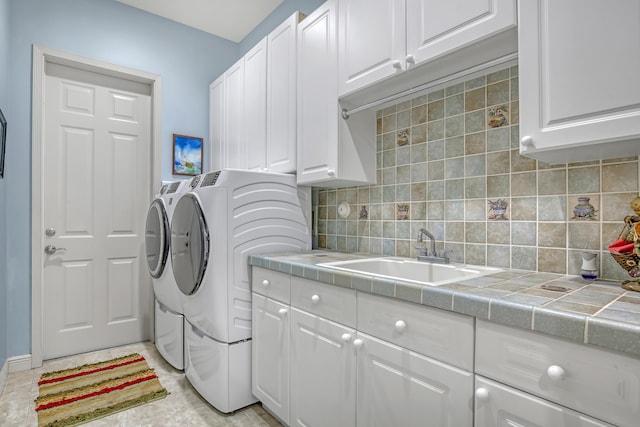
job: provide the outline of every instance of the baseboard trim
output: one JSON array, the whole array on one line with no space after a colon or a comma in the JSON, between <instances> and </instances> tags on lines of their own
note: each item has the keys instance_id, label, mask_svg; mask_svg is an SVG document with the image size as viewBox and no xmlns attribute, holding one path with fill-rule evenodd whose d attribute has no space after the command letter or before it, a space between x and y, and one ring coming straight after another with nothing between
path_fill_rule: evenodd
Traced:
<instances>
[{"instance_id":1,"label":"baseboard trim","mask_svg":"<svg viewBox=\"0 0 640 427\"><path fill-rule=\"evenodd\" d=\"M28 355L26 355L11 357L7 360L8 368L8 373L30 370L32 367L32 363L31 361L32 357L29 353Z\"/></svg>"},{"instance_id":2,"label":"baseboard trim","mask_svg":"<svg viewBox=\"0 0 640 427\"><path fill-rule=\"evenodd\" d=\"M0 370L0 395L2 395L4 388L8 375L8 363L6 360L5 362Z\"/></svg>"}]
</instances>

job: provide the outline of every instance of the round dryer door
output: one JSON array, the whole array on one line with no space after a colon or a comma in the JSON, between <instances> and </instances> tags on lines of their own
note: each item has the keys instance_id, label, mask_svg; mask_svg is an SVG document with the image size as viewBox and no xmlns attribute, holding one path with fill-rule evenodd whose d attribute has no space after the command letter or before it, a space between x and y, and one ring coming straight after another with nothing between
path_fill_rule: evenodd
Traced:
<instances>
[{"instance_id":1,"label":"round dryer door","mask_svg":"<svg viewBox=\"0 0 640 427\"><path fill-rule=\"evenodd\" d=\"M174 277L178 287L184 294L191 295L197 291L202 281L206 269L209 253L209 235L202 209L197 197L190 192L180 198L174 210L171 225L171 252Z\"/></svg>"},{"instance_id":2,"label":"round dryer door","mask_svg":"<svg viewBox=\"0 0 640 427\"><path fill-rule=\"evenodd\" d=\"M161 199L155 199L150 206L147 216L145 231L145 247L148 269L153 278L159 278L163 273L169 253L169 224L165 208L164 203Z\"/></svg>"}]
</instances>

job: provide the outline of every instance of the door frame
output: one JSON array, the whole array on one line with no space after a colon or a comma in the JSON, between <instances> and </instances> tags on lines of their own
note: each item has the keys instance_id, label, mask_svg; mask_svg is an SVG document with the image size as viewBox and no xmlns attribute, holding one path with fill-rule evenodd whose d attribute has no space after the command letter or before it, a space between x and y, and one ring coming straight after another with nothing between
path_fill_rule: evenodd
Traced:
<instances>
[{"instance_id":1,"label":"door frame","mask_svg":"<svg viewBox=\"0 0 640 427\"><path fill-rule=\"evenodd\" d=\"M55 63L91 72L141 83L150 86L151 108L150 137L150 175L149 202L161 186L161 174L160 170L162 141L161 134L161 76L80 56L33 44L32 87L32 133L31 144L32 158L31 162L32 174L32 207L31 244L32 248L31 287L32 300L31 351L31 368L41 367L43 360L43 254L42 248L44 240L43 233L43 177L41 173L43 164L44 124L44 93L46 74L45 63ZM149 301L149 313L153 314L153 301ZM153 337L153 322L150 322L151 334Z\"/></svg>"}]
</instances>

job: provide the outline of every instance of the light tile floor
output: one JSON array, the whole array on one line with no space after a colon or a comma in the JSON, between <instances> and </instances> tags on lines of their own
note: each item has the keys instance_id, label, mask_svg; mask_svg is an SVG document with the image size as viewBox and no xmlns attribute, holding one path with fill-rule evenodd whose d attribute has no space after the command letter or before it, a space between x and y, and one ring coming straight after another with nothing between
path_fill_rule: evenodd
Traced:
<instances>
[{"instance_id":1,"label":"light tile floor","mask_svg":"<svg viewBox=\"0 0 640 427\"><path fill-rule=\"evenodd\" d=\"M157 351L153 343L145 342L46 361L41 368L9 374L0 399L0 427L26 427L37 426L37 415L35 411L34 401L38 395L38 381L42 373L70 368L87 363L93 363L133 353L138 353L144 356L150 366L155 369L161 383L170 393L165 399L153 402L84 424L88 426L120 426L124 427L157 426L168 427L173 426L258 427L269 427L282 426L279 422L263 409L259 403L227 415L219 412L205 401L192 387L182 372L175 369L167 363Z\"/></svg>"}]
</instances>

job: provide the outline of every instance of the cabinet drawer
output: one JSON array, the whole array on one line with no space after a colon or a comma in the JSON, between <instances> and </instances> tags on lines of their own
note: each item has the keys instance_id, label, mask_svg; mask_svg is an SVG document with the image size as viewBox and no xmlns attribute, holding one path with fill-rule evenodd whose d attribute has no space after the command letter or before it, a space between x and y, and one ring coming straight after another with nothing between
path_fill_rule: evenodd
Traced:
<instances>
[{"instance_id":1,"label":"cabinet drawer","mask_svg":"<svg viewBox=\"0 0 640 427\"><path fill-rule=\"evenodd\" d=\"M290 275L253 266L252 271L252 291L257 293L288 304L290 303L290 285L291 277Z\"/></svg>"},{"instance_id":2,"label":"cabinet drawer","mask_svg":"<svg viewBox=\"0 0 640 427\"><path fill-rule=\"evenodd\" d=\"M311 313L342 324L351 327L355 327L356 323L356 294L355 290L337 287L335 286L296 277L292 277L291 290L291 305Z\"/></svg>"},{"instance_id":3,"label":"cabinet drawer","mask_svg":"<svg viewBox=\"0 0 640 427\"><path fill-rule=\"evenodd\" d=\"M561 426L584 427L614 427L600 421L563 407L481 377L476 376L475 427L514 426Z\"/></svg>"},{"instance_id":4,"label":"cabinet drawer","mask_svg":"<svg viewBox=\"0 0 640 427\"><path fill-rule=\"evenodd\" d=\"M358 339L363 342L357 349L357 427L379 426L424 427L430 426L473 427L473 414L470 397L473 389L473 374L406 349L358 332Z\"/></svg>"},{"instance_id":5,"label":"cabinet drawer","mask_svg":"<svg viewBox=\"0 0 640 427\"><path fill-rule=\"evenodd\" d=\"M637 425L640 415L640 360L619 354L565 341L552 337L529 331L518 330L500 325L479 321L477 325L476 340L476 372L480 374L608 422L623 426Z\"/></svg>"},{"instance_id":6,"label":"cabinet drawer","mask_svg":"<svg viewBox=\"0 0 640 427\"><path fill-rule=\"evenodd\" d=\"M469 371L473 371L473 318L442 310L363 293L358 294L357 326L358 330L392 343Z\"/></svg>"}]
</instances>

